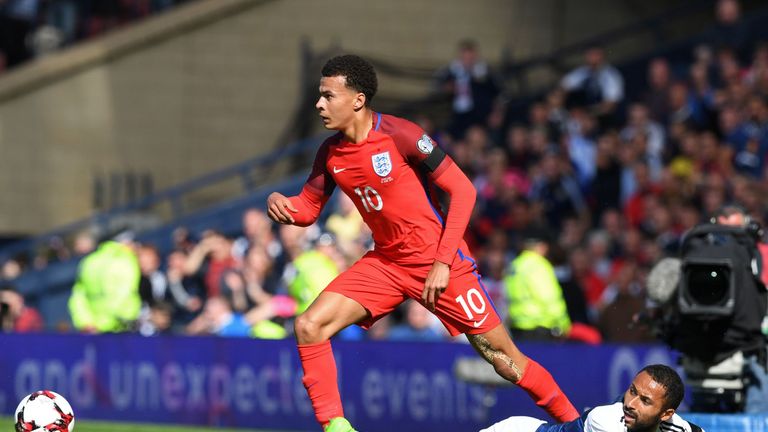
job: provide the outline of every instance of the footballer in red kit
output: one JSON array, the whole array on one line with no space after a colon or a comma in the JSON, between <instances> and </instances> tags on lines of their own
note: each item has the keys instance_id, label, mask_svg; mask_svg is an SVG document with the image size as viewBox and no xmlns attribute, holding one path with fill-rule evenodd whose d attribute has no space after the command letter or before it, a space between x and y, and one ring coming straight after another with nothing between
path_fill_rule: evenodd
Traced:
<instances>
[{"instance_id":1,"label":"footballer in red kit","mask_svg":"<svg viewBox=\"0 0 768 432\"><path fill-rule=\"evenodd\" d=\"M331 282L306 311L296 319L295 330L307 390L317 419L326 431L354 431L344 418L338 389L336 368L329 338L352 323L366 328L409 298L416 300L435 314L452 335L466 334L473 347L506 379L521 387L557 421L568 421L578 417L578 413L545 369L519 351L502 324L485 290L463 237L475 203L476 190L463 172L423 130L412 122L373 111L370 104L378 86L375 71L367 61L353 54L331 58L323 68L316 107L326 128L339 132L322 143L308 179L299 195L290 197L275 192L268 197L268 215L278 223L306 226L314 223L336 186L352 199L373 235L375 248ZM449 210L445 214L435 197L435 187L445 191L450 198Z\"/></svg>"}]
</instances>

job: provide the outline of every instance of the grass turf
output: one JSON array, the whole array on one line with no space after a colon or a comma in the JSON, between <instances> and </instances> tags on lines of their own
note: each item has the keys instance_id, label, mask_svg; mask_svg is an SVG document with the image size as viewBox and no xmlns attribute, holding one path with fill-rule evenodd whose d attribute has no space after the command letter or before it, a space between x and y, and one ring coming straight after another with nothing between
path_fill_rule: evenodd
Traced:
<instances>
[{"instance_id":1,"label":"grass turf","mask_svg":"<svg viewBox=\"0 0 768 432\"><path fill-rule=\"evenodd\" d=\"M250 429L235 429L205 428L185 426L162 425L152 424L137 424L106 422L85 420L76 419L75 426L76 432L209 432L213 431L222 432L279 432L273 431ZM14 431L13 421L11 417L0 417L0 431Z\"/></svg>"}]
</instances>

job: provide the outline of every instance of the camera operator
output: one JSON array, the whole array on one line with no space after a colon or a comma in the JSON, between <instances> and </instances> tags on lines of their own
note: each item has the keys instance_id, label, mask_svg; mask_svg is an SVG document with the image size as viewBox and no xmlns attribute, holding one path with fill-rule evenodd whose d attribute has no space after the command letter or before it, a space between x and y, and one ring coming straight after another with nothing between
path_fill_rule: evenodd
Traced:
<instances>
[{"instance_id":1,"label":"camera operator","mask_svg":"<svg viewBox=\"0 0 768 432\"><path fill-rule=\"evenodd\" d=\"M762 259L760 263L760 279L765 287L768 289L768 269L765 268L768 263L768 243L763 241L763 230L759 223L752 219L743 207L735 204L722 206L711 222L718 224L729 226L741 227L755 236L758 250Z\"/></svg>"},{"instance_id":2,"label":"camera operator","mask_svg":"<svg viewBox=\"0 0 768 432\"><path fill-rule=\"evenodd\" d=\"M691 393L691 410L705 412L741 412L752 413L768 411L768 376L766 372L766 339L761 329L768 307L768 293L765 282L767 272L761 271L768 246L761 242L761 229L740 206L729 205L721 208L708 224L698 225L686 233L681 244L680 259L666 258L655 265L648 277L648 297L657 304L651 323L661 339L681 353L681 361Z\"/></svg>"}]
</instances>

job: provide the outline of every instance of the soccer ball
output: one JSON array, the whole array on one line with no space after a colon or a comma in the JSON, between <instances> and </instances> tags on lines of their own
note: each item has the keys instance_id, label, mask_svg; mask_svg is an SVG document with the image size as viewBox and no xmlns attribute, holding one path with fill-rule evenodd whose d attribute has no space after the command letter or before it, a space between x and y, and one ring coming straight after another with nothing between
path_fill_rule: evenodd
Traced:
<instances>
[{"instance_id":1,"label":"soccer ball","mask_svg":"<svg viewBox=\"0 0 768 432\"><path fill-rule=\"evenodd\" d=\"M49 390L41 390L33 393L22 399L15 411L15 432L73 432L75 423L73 410L67 400L59 394Z\"/></svg>"}]
</instances>

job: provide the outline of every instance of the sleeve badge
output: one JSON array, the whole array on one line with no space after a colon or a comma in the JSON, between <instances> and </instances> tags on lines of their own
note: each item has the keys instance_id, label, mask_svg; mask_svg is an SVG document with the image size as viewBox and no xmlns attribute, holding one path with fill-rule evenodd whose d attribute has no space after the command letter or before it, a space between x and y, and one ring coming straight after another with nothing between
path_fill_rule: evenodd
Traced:
<instances>
[{"instance_id":1,"label":"sleeve badge","mask_svg":"<svg viewBox=\"0 0 768 432\"><path fill-rule=\"evenodd\" d=\"M434 145L432 141L428 135L424 134L417 142L417 147L420 152L427 155L431 153L434 147Z\"/></svg>"}]
</instances>

